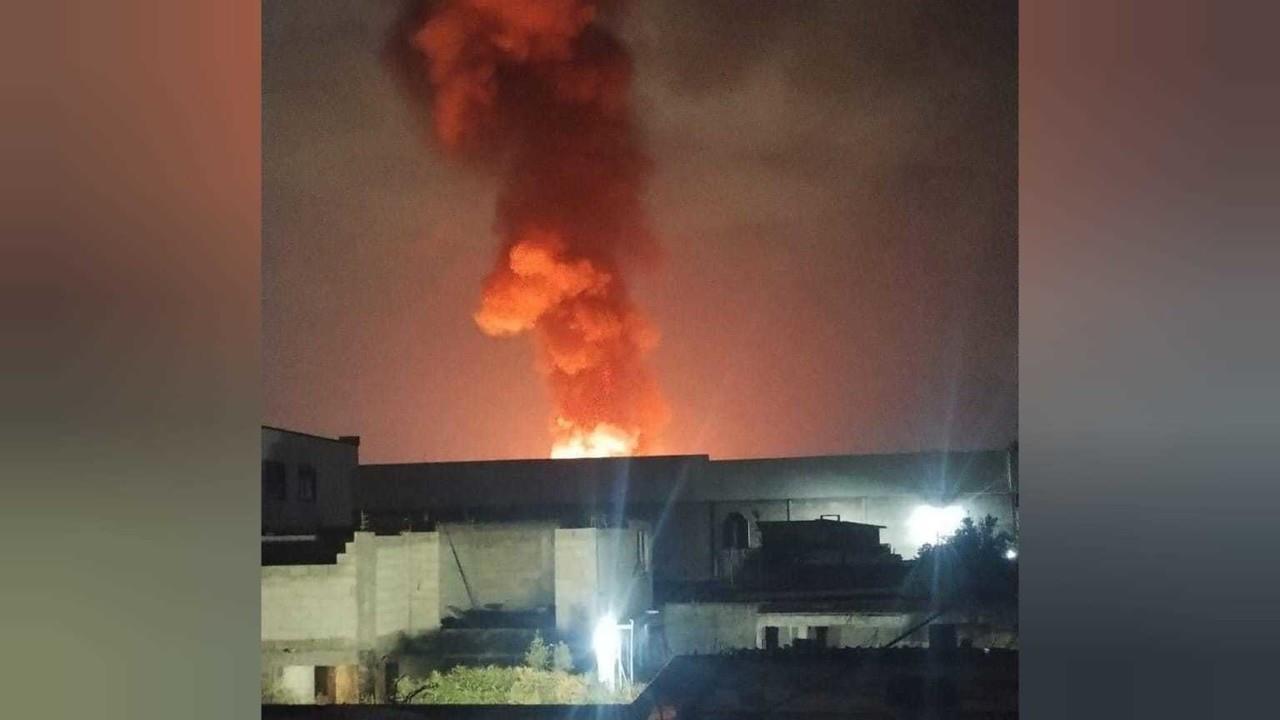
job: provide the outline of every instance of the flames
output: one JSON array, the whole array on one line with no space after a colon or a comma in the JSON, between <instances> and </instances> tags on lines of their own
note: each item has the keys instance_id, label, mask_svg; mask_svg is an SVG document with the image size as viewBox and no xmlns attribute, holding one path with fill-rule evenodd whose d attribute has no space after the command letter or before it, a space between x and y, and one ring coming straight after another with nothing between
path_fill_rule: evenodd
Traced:
<instances>
[{"instance_id":1,"label":"flames","mask_svg":"<svg viewBox=\"0 0 1280 720\"><path fill-rule=\"evenodd\" d=\"M556 422L563 435L552 445L551 458L589 458L619 456L634 455L639 443L639 437L620 428L606 423L601 423L588 431L576 426L571 422L563 418L557 418Z\"/></svg>"},{"instance_id":2,"label":"flames","mask_svg":"<svg viewBox=\"0 0 1280 720\"><path fill-rule=\"evenodd\" d=\"M601 23L598 0L448 0L423 7L398 37L398 51L428 98L433 138L446 152L495 170L501 183L495 227L503 241L473 319L481 331L496 338L530 334L552 399L552 457L595 457L639 454L651 450L670 413L645 358L658 342L658 333L631 300L624 281L626 263L652 256L656 248L642 200L650 165L633 126L630 102L631 62L625 47Z\"/></svg>"}]
</instances>

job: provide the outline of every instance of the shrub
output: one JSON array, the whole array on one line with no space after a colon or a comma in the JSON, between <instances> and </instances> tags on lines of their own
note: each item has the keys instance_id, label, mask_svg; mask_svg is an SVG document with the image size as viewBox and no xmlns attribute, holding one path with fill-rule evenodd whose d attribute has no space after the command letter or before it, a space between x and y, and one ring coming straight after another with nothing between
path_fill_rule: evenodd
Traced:
<instances>
[{"instance_id":1,"label":"shrub","mask_svg":"<svg viewBox=\"0 0 1280 720\"><path fill-rule=\"evenodd\" d=\"M639 687L625 687L613 692L595 682L591 676L552 670L538 670L527 667L486 667L456 667L446 672L434 672L425 679L400 678L397 682L396 694L397 702L419 704L566 704L621 703L631 702L638 693Z\"/></svg>"},{"instance_id":2,"label":"shrub","mask_svg":"<svg viewBox=\"0 0 1280 720\"><path fill-rule=\"evenodd\" d=\"M455 667L445 672L434 671L424 679L398 678L395 696L397 702L420 704L574 704L631 702L638 693L639 687L627 687L612 691L596 682L592 675L572 673L573 661L570 649L563 641L551 646L537 633L525 653L523 666L517 667Z\"/></svg>"},{"instance_id":3,"label":"shrub","mask_svg":"<svg viewBox=\"0 0 1280 720\"><path fill-rule=\"evenodd\" d=\"M524 656L524 662L527 667L536 670L546 670L551 667L552 659L552 651L542 638L540 632L538 632L529 646Z\"/></svg>"},{"instance_id":4,"label":"shrub","mask_svg":"<svg viewBox=\"0 0 1280 720\"><path fill-rule=\"evenodd\" d=\"M511 668L488 667L459 667L443 673L435 670L424 682L403 678L397 682L397 695L408 702L432 704L497 704L504 703L515 678Z\"/></svg>"},{"instance_id":5,"label":"shrub","mask_svg":"<svg viewBox=\"0 0 1280 720\"><path fill-rule=\"evenodd\" d=\"M965 517L960 528L948 539L936 545L925 545L920 550L909 579L910 590L929 596L942 604L958 607L1017 605L1017 564L1006 559L1005 553L1012 545L1013 538L1009 533L997 530L998 520L988 515L979 524Z\"/></svg>"},{"instance_id":6,"label":"shrub","mask_svg":"<svg viewBox=\"0 0 1280 720\"><path fill-rule=\"evenodd\" d=\"M557 671L539 671L526 668L517 668L516 678L508 694L508 702L516 704L571 704L583 702L586 695L586 678Z\"/></svg>"},{"instance_id":7,"label":"shrub","mask_svg":"<svg viewBox=\"0 0 1280 720\"><path fill-rule=\"evenodd\" d=\"M560 642L555 645L552 663L553 669L562 672L571 672L573 668L573 658L569 647L564 642Z\"/></svg>"}]
</instances>

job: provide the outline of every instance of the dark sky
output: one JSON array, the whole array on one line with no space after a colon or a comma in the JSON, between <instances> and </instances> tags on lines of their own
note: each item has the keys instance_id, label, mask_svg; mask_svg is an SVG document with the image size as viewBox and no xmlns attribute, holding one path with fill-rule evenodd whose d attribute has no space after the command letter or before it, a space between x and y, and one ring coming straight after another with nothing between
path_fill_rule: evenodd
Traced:
<instances>
[{"instance_id":1,"label":"dark sky","mask_svg":"<svg viewBox=\"0 0 1280 720\"><path fill-rule=\"evenodd\" d=\"M656 0L636 3L618 27L635 52L638 117L656 165L648 202L666 254L660 267L629 278L635 296L663 334L652 361L674 413L661 451L743 457L1003 446L1017 437L1017 179L1016 2L875 1L775 2ZM548 403L527 338L500 340L483 336L471 319L495 251L492 179L442 158L423 142L424 126L382 63L381 52L400 3L365 0L269 0L263 4L263 313L264 423L323 434L360 434L364 462L546 456Z\"/></svg>"}]
</instances>

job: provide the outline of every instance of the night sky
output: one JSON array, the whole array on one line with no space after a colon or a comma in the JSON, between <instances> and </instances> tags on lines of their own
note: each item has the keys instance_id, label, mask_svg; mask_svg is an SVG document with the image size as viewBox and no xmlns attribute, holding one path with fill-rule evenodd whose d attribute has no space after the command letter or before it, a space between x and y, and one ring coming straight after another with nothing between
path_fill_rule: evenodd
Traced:
<instances>
[{"instance_id":1,"label":"night sky","mask_svg":"<svg viewBox=\"0 0 1280 720\"><path fill-rule=\"evenodd\" d=\"M767 2L655 0L636 3L615 25L635 54L637 116L654 163L648 206L665 255L657 268L636 270L629 278L632 294L663 335L650 359L673 413L659 451L743 457L1002 447L1017 434L1017 2ZM528 340L486 338L471 319L499 243L493 231L494 179L431 150L420 110L407 101L382 58L389 30L402 9L398 1L270 0L263 5L263 422L312 433L362 435L362 462L546 457L549 404Z\"/></svg>"}]
</instances>

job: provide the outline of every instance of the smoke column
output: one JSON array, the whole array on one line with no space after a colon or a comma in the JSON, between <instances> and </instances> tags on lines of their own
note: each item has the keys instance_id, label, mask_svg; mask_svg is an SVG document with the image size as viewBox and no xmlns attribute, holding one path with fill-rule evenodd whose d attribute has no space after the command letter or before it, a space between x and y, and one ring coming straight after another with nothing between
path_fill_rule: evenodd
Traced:
<instances>
[{"instance_id":1,"label":"smoke column","mask_svg":"<svg viewBox=\"0 0 1280 720\"><path fill-rule=\"evenodd\" d=\"M414 8L393 40L393 53L405 77L429 102L431 135L448 154L496 171L501 182L494 225L502 244L473 318L482 332L497 338L529 333L537 346L539 369L546 379L554 406L552 457L628 455L648 452L668 418L668 408L644 359L659 337L630 299L622 273L622 263L652 257L657 249L641 199L650 166L634 127L630 102L631 60L621 42L601 25L599 0L448 0Z\"/></svg>"}]
</instances>

